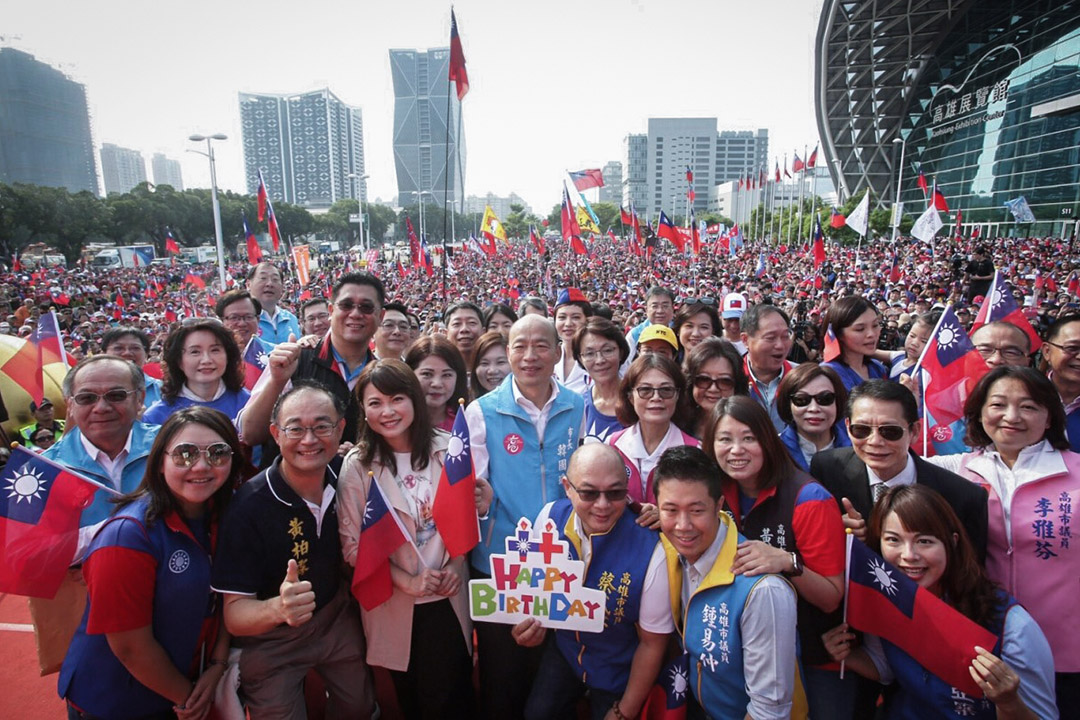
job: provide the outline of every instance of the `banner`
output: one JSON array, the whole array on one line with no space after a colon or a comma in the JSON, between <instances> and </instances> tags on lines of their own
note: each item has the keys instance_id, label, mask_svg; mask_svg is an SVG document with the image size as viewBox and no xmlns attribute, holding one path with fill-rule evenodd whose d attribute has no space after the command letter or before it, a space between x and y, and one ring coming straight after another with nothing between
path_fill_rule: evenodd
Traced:
<instances>
[{"instance_id":1,"label":"banner","mask_svg":"<svg viewBox=\"0 0 1080 720\"><path fill-rule=\"evenodd\" d=\"M307 286L310 279L310 250L308 245L299 245L293 247L292 252L294 264L296 269L297 277L301 287Z\"/></svg>"}]
</instances>

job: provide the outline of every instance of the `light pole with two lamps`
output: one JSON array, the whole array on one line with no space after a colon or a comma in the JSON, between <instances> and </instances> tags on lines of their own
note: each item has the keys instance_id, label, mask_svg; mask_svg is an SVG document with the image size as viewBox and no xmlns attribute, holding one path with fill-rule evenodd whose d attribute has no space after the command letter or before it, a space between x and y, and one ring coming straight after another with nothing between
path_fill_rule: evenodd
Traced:
<instances>
[{"instance_id":1,"label":"light pole with two lamps","mask_svg":"<svg viewBox=\"0 0 1080 720\"><path fill-rule=\"evenodd\" d=\"M217 191L215 161L212 143L215 140L223 141L227 139L226 134L219 133L208 136L194 134L188 137L191 142L206 142L208 152L189 150L208 157L210 166L212 198L219 276L222 292L226 289L226 280L225 259L220 212L220 208Z\"/></svg>"},{"instance_id":2,"label":"light pole with two lamps","mask_svg":"<svg viewBox=\"0 0 1080 720\"><path fill-rule=\"evenodd\" d=\"M365 245L364 230L363 195L363 185L370 176L366 174L362 175L355 173L350 173L346 176L356 182L358 206L359 222L359 245L362 252L366 252L367 248Z\"/></svg>"},{"instance_id":3,"label":"light pole with two lamps","mask_svg":"<svg viewBox=\"0 0 1080 720\"><path fill-rule=\"evenodd\" d=\"M906 138L897 137L892 140L894 145L900 143L900 159L898 169L898 175L896 193L896 197L893 208L894 217L893 220L893 229L891 242L895 243L898 238L901 215L901 207L900 203L906 146Z\"/></svg>"}]
</instances>

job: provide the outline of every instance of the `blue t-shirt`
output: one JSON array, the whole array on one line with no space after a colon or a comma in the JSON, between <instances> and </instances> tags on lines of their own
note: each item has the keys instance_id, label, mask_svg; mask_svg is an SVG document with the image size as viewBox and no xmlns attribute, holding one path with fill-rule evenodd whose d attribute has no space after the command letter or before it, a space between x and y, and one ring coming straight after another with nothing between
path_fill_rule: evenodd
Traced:
<instances>
[{"instance_id":1,"label":"blue t-shirt","mask_svg":"<svg viewBox=\"0 0 1080 720\"><path fill-rule=\"evenodd\" d=\"M250 397L250 393L243 388L238 391L227 391L214 401L208 402L192 400L181 395L172 401L160 400L147 409L143 416L143 422L161 425L174 412L187 407L197 405L205 406L220 411L231 420L235 419Z\"/></svg>"},{"instance_id":2,"label":"blue t-shirt","mask_svg":"<svg viewBox=\"0 0 1080 720\"><path fill-rule=\"evenodd\" d=\"M584 400L585 408L585 434L583 438L583 443L599 442L604 444L611 434L620 430L624 427L615 416L607 415L600 412L593 403L592 388L586 388L581 394Z\"/></svg>"}]
</instances>

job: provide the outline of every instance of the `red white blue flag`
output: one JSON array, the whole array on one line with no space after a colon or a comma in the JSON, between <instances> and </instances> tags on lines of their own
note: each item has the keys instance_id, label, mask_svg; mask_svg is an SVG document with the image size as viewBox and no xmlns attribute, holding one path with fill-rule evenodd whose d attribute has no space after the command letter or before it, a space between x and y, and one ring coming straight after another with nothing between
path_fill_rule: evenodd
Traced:
<instances>
[{"instance_id":1,"label":"red white blue flag","mask_svg":"<svg viewBox=\"0 0 1080 720\"><path fill-rule=\"evenodd\" d=\"M395 550L407 542L407 535L395 512L390 506L377 482L369 474L369 489L361 525L355 570L351 587L353 594L365 610L370 610L382 604L392 596L393 588L389 558Z\"/></svg>"},{"instance_id":2,"label":"red white blue flag","mask_svg":"<svg viewBox=\"0 0 1080 720\"><path fill-rule=\"evenodd\" d=\"M468 428L463 405L458 409L448 446L443 468L433 504L433 516L437 530L442 538L447 551L452 558L468 553L479 541L479 528L474 497L476 482Z\"/></svg>"},{"instance_id":3,"label":"red white blue flag","mask_svg":"<svg viewBox=\"0 0 1080 720\"><path fill-rule=\"evenodd\" d=\"M580 192L592 188L605 186L601 169L584 169L577 171L572 171L568 173L576 189Z\"/></svg>"},{"instance_id":4,"label":"red white blue flag","mask_svg":"<svg viewBox=\"0 0 1080 720\"><path fill-rule=\"evenodd\" d=\"M466 64L455 15L452 8L451 16L450 56L449 69L449 80L455 82L459 101L463 99L469 89L469 81L466 69Z\"/></svg>"},{"instance_id":5,"label":"red white blue flag","mask_svg":"<svg viewBox=\"0 0 1080 720\"><path fill-rule=\"evenodd\" d=\"M266 219L266 211L269 205L269 201L267 189L263 178L262 171L258 169L257 206L257 219L260 223Z\"/></svg>"},{"instance_id":6,"label":"red white blue flag","mask_svg":"<svg viewBox=\"0 0 1080 720\"><path fill-rule=\"evenodd\" d=\"M995 270L993 281L976 316L971 329L972 334L982 326L993 322L1002 321L1012 324L1019 328L1030 338L1030 349L1032 353L1038 351L1042 344L1041 339L1016 303L1011 291L1005 283L1000 271ZM1070 292L1075 294L1073 283L1074 274L1070 279Z\"/></svg>"},{"instance_id":7,"label":"red white blue flag","mask_svg":"<svg viewBox=\"0 0 1080 720\"><path fill-rule=\"evenodd\" d=\"M919 368L929 372L929 381L924 383L925 408L940 423L949 424L963 417L964 403L978 381L988 372L988 368L953 311L951 304L944 311L912 374L916 377Z\"/></svg>"},{"instance_id":8,"label":"red white blue flag","mask_svg":"<svg viewBox=\"0 0 1080 720\"><path fill-rule=\"evenodd\" d=\"M244 355L244 370L245 378L244 385L247 390L252 390L265 369L268 359L267 354L262 344L256 336L252 336L247 345Z\"/></svg>"},{"instance_id":9,"label":"red white blue flag","mask_svg":"<svg viewBox=\"0 0 1080 720\"><path fill-rule=\"evenodd\" d=\"M656 234L658 237L668 239L676 248L681 254L685 249L685 242L682 235L662 211L659 215Z\"/></svg>"},{"instance_id":10,"label":"red white blue flag","mask_svg":"<svg viewBox=\"0 0 1080 720\"><path fill-rule=\"evenodd\" d=\"M824 341L823 356L823 362L831 362L837 359L841 356L841 349L839 343L832 326L831 322L827 327Z\"/></svg>"},{"instance_id":11,"label":"red white blue flag","mask_svg":"<svg viewBox=\"0 0 1080 720\"><path fill-rule=\"evenodd\" d=\"M684 651L664 667L647 697L639 715L642 720L684 720L687 715L687 699L690 692L689 675L689 656Z\"/></svg>"},{"instance_id":12,"label":"red white blue flag","mask_svg":"<svg viewBox=\"0 0 1080 720\"><path fill-rule=\"evenodd\" d=\"M246 214L242 208L242 219L243 231L246 242L246 246L248 261L250 265L256 265L262 260L262 253L255 236L251 231L246 220Z\"/></svg>"}]
</instances>

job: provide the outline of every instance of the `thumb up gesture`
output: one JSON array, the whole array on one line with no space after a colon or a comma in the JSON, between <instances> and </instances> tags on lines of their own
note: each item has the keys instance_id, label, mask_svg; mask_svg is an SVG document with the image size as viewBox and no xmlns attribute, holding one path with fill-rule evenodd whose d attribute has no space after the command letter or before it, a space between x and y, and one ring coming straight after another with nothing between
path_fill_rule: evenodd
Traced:
<instances>
[{"instance_id":1,"label":"thumb up gesture","mask_svg":"<svg viewBox=\"0 0 1080 720\"><path fill-rule=\"evenodd\" d=\"M312 618L315 608L315 596L310 581L299 581L299 568L296 560L290 558L284 580L281 585L279 597L281 621L295 627L302 625Z\"/></svg>"}]
</instances>

